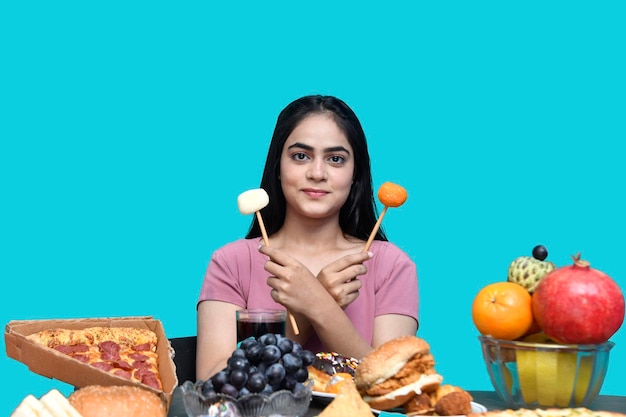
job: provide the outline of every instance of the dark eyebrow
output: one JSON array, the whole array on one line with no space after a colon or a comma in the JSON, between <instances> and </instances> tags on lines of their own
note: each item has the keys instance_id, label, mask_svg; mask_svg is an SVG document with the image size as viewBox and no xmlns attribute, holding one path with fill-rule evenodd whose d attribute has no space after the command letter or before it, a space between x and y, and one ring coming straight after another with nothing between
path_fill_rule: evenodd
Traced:
<instances>
[{"instance_id":1,"label":"dark eyebrow","mask_svg":"<svg viewBox=\"0 0 626 417\"><path fill-rule=\"evenodd\" d=\"M308 145L298 142L296 142L288 147L288 149L297 148L301 148L305 150L311 151L315 149L312 146ZM342 152L340 151L346 152L350 156L350 152L345 147L341 146L338 146L334 147L325 148L323 152Z\"/></svg>"}]
</instances>

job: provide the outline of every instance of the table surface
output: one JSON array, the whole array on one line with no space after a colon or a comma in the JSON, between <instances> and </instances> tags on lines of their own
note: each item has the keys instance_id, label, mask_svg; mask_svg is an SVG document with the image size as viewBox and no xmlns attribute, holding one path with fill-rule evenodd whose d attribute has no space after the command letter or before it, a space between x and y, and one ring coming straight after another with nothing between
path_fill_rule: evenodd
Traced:
<instances>
[{"instance_id":1,"label":"table surface","mask_svg":"<svg viewBox=\"0 0 626 417\"><path fill-rule=\"evenodd\" d=\"M603 411L626 412L626 396L618 396L600 395L594 402L586 408L598 411L603 410ZM475 391L469 390L475 402L482 404L489 410L507 409L506 405L494 391ZM181 397L177 389L172 398L168 417L187 417L184 410ZM317 402L314 398L305 417L313 417L319 414L325 405Z\"/></svg>"}]
</instances>

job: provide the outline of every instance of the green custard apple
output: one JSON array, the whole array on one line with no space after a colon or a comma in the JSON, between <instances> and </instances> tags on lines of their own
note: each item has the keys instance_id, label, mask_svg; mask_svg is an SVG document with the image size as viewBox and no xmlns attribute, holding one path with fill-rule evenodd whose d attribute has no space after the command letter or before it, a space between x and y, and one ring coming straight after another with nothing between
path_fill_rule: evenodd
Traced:
<instances>
[{"instance_id":1,"label":"green custard apple","mask_svg":"<svg viewBox=\"0 0 626 417\"><path fill-rule=\"evenodd\" d=\"M508 273L508 281L517 283L526 288L529 293L533 293L535 289L543 277L550 272L556 269L556 264L546 260L548 253L547 249L541 245L537 245L532 252L532 256L521 256L513 260L509 266Z\"/></svg>"}]
</instances>

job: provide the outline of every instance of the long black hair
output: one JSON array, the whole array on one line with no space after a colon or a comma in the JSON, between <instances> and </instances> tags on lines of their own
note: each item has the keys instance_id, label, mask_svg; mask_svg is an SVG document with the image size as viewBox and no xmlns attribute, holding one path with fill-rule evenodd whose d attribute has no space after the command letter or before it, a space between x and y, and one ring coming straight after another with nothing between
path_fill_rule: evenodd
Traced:
<instances>
[{"instance_id":1,"label":"long black hair","mask_svg":"<svg viewBox=\"0 0 626 417\"><path fill-rule=\"evenodd\" d=\"M344 234L367 240L377 220L377 210L374 199L369 155L364 131L355 113L341 100L332 96L313 95L300 98L287 105L280 113L273 133L260 186L268 193L270 204L260 211L269 236L276 232L283 226L286 210L286 203L280 181L280 160L284 145L288 137L301 121L312 114L330 114L339 128L346 136L354 152L355 169L353 181L349 195L339 214L339 224ZM255 215L246 238L260 237L262 233L257 219ZM379 240L388 240L380 227L375 238Z\"/></svg>"}]
</instances>

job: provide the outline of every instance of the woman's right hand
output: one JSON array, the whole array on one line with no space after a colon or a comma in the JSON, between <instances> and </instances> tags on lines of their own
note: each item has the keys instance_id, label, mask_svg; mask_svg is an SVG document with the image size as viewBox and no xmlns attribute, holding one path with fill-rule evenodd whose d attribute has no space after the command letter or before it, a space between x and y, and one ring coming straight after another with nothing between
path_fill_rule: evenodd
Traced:
<instances>
[{"instance_id":1,"label":"woman's right hand","mask_svg":"<svg viewBox=\"0 0 626 417\"><path fill-rule=\"evenodd\" d=\"M371 252L358 252L360 253L351 254L344 256L332 262L320 270L317 276L318 280L324 287L342 309L344 309L358 298L359 293L362 283L357 277L366 273L368 268L363 263L372 257Z\"/></svg>"}]
</instances>

